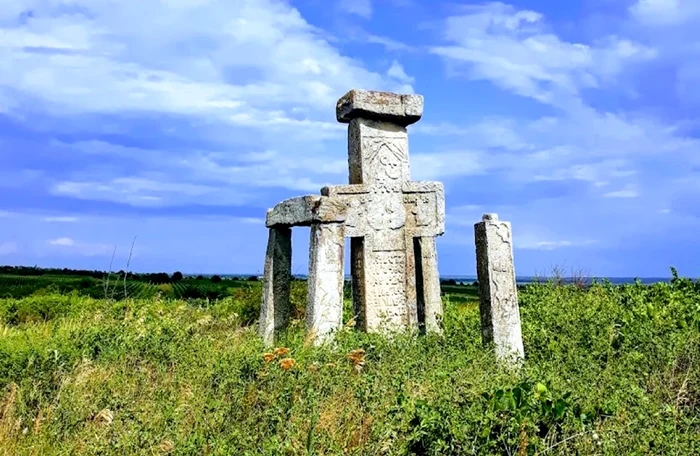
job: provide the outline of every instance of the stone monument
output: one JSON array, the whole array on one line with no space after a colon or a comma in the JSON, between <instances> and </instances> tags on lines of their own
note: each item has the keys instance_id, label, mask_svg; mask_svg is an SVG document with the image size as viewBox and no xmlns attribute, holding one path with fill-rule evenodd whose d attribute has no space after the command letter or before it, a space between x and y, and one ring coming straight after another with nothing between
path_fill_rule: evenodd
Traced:
<instances>
[{"instance_id":1,"label":"stone monument","mask_svg":"<svg viewBox=\"0 0 700 456\"><path fill-rule=\"evenodd\" d=\"M516 279L514 270L511 227L509 222L499 221L497 214L484 214L481 222L475 224L475 235L477 266L477 272L479 287L482 340L485 344L494 344L497 358L516 365L524 356L517 292Z\"/></svg>"},{"instance_id":2,"label":"stone monument","mask_svg":"<svg viewBox=\"0 0 700 456\"><path fill-rule=\"evenodd\" d=\"M260 323L260 334L267 344L272 344L275 332L285 328L289 319L289 282L291 275L291 226L311 226L311 231L306 328L318 343L328 339L342 324L345 237L350 237L350 257L354 311L359 329L371 332L388 331L413 328L422 331L439 331L442 312L435 237L444 234L444 191L441 182L410 181L407 127L422 118L423 97L419 95L353 90L338 100L336 111L337 120L348 125L349 184L321 188L321 196L298 197L285 201L268 211L266 225L270 229L264 276L264 289Z\"/></svg>"}]
</instances>

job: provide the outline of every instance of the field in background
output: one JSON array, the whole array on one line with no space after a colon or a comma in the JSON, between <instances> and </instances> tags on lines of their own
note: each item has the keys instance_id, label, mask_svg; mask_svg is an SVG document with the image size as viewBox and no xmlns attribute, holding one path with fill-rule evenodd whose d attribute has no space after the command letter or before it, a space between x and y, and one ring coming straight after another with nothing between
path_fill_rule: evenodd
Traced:
<instances>
[{"instance_id":1,"label":"field in background","mask_svg":"<svg viewBox=\"0 0 700 456\"><path fill-rule=\"evenodd\" d=\"M554 283L527 286L519 292L527 363L518 374L497 367L490 350L481 346L476 288L444 284L444 337L399 335L391 339L352 331L350 303L346 298L346 326L333 347L313 348L304 343L303 320L306 286L302 280L292 283L293 325L281 338L274 352L267 354L255 333L262 289L259 282L244 280L215 283L230 294L218 299L196 298L181 300L170 297L168 286L145 283L159 291L142 299L94 299L76 287L64 294L54 278L30 295L0 300L0 454L219 454L262 455L353 454L440 455L463 454L636 454L700 454L700 283L676 277L670 284L612 286L609 282L588 287L560 286Z\"/></svg>"},{"instance_id":2,"label":"field in background","mask_svg":"<svg viewBox=\"0 0 700 456\"><path fill-rule=\"evenodd\" d=\"M215 276L211 277L184 277L175 279L167 274L155 274L140 276L129 276L125 282L123 274L113 274L108 277L104 274L97 279L98 272L90 276L81 276L49 272L34 275L0 274L0 298L21 298L33 295L60 294L72 294L99 299L150 299L154 298L209 302L227 298L239 298L249 296L261 297L261 282L256 276L231 278ZM478 301L478 290L474 284L459 285L451 281L444 281L442 285L443 296L459 305L466 305ZM293 301L300 302L305 299L305 280L293 280ZM351 312L351 290L350 281L345 282L345 295L348 312ZM304 289L300 295L300 287Z\"/></svg>"}]
</instances>

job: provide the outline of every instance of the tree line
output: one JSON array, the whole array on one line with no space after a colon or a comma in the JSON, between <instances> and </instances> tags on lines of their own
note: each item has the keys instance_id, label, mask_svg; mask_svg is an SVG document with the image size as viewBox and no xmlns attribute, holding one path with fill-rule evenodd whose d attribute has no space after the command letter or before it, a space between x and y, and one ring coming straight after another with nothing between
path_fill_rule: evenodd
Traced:
<instances>
[{"instance_id":1,"label":"tree line","mask_svg":"<svg viewBox=\"0 0 700 456\"><path fill-rule=\"evenodd\" d=\"M74 269L66 268L43 268L35 266L0 266L0 274L8 275L29 276L41 276L46 275L76 277L90 277L96 279L102 279L111 274L114 277L126 278L130 280L134 280L148 282L155 284L161 284L177 282L185 279L183 273L179 271L169 274L165 272L147 273L138 273L130 272L126 273L124 270L108 272L108 271ZM218 283L224 280L220 275L215 275L208 277L201 275L195 277L191 276L187 278L198 280L209 280L214 283ZM229 280L241 280L258 281L258 276L252 276L248 277L233 277Z\"/></svg>"}]
</instances>

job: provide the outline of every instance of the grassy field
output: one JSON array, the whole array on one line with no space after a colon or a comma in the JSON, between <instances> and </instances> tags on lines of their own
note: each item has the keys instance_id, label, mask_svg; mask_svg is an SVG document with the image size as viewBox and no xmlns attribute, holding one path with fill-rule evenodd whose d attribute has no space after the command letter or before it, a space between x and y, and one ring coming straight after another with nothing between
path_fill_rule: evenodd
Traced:
<instances>
[{"instance_id":1,"label":"grassy field","mask_svg":"<svg viewBox=\"0 0 700 456\"><path fill-rule=\"evenodd\" d=\"M114 274L109 279L66 275L46 274L34 276L6 274L0 274L0 297L11 298L25 297L35 294L68 294L73 293L98 299L102 298L120 300L125 298L140 299L150 299L159 294L165 298L189 300L194 299L213 300L237 295L237 289L252 286L259 286L247 280L223 280L215 282L208 278L187 278L176 281L167 281L163 283L154 283L146 280L129 278L125 283L122 276Z\"/></svg>"},{"instance_id":2,"label":"grassy field","mask_svg":"<svg viewBox=\"0 0 700 456\"><path fill-rule=\"evenodd\" d=\"M314 348L305 345L302 321L296 320L272 353L267 353L254 333L261 292L259 283L241 283L225 298L178 300L163 289L143 299L97 299L74 290L65 294L46 286L31 295L0 299L0 410L0 452L10 455L39 454L218 454L222 455L337 454L374 455L524 454L700 455L700 283L678 278L671 284L613 286L601 283L584 290L573 286L529 285L519 294L527 362L519 373L498 368L489 349L481 346L478 308L473 287L445 287L444 337L400 335L390 339L343 329L334 347ZM306 283L293 282L292 299L296 318L302 318Z\"/></svg>"}]
</instances>

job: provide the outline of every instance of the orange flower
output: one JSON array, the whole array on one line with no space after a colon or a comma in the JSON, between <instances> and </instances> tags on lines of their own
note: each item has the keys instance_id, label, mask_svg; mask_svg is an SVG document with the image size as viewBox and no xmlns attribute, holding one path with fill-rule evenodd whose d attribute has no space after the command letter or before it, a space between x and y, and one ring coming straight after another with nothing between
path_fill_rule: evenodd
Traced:
<instances>
[{"instance_id":1,"label":"orange flower","mask_svg":"<svg viewBox=\"0 0 700 456\"><path fill-rule=\"evenodd\" d=\"M274 354L278 356L282 356L286 355L290 353L290 349L288 348L279 347L281 348L277 348L274 350Z\"/></svg>"},{"instance_id":2,"label":"orange flower","mask_svg":"<svg viewBox=\"0 0 700 456\"><path fill-rule=\"evenodd\" d=\"M364 361L365 352L362 348L351 351L347 356L348 358L354 365Z\"/></svg>"},{"instance_id":3,"label":"orange flower","mask_svg":"<svg viewBox=\"0 0 700 456\"><path fill-rule=\"evenodd\" d=\"M348 359L352 362L354 369L356 373L360 373L365 364L365 360L364 358L365 354L364 350L360 348L352 351L347 355Z\"/></svg>"},{"instance_id":4,"label":"orange flower","mask_svg":"<svg viewBox=\"0 0 700 456\"><path fill-rule=\"evenodd\" d=\"M275 355L272 353L265 353L263 356L264 360L269 363L270 362L275 359Z\"/></svg>"},{"instance_id":5,"label":"orange flower","mask_svg":"<svg viewBox=\"0 0 700 456\"><path fill-rule=\"evenodd\" d=\"M282 369L286 371L292 368L296 363L294 359L290 358L286 358L281 360L280 360L279 364Z\"/></svg>"}]
</instances>

